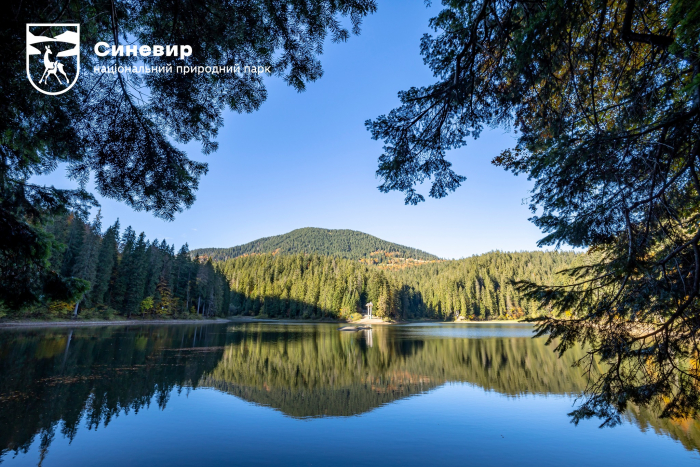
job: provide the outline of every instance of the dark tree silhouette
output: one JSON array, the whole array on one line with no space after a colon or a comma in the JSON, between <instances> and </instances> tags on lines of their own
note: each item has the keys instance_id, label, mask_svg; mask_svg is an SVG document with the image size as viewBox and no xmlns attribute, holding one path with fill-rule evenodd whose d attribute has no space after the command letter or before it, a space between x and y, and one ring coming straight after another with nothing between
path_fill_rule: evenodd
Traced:
<instances>
[{"instance_id":1,"label":"dark tree silhouette","mask_svg":"<svg viewBox=\"0 0 700 467\"><path fill-rule=\"evenodd\" d=\"M700 327L700 181L697 174L700 148L700 11L696 0L589 0L579 1L457 0L442 2L447 6L429 23L440 34L423 36L421 53L437 79L433 85L400 92L401 106L367 124L374 138L385 141L384 153L379 159L380 191L405 191L407 204L424 200L415 185L432 178L430 195L439 199L458 187L465 178L455 173L445 158L446 151L463 146L469 137L478 137L485 126L506 126L518 132L517 145L494 158L495 164L535 180L531 199L532 221L547 234L539 245L566 245L589 249L588 263L569 271L571 282L559 288L520 282L520 288L560 314L540 321L540 331L558 339L558 350L564 352L576 342L585 342L590 350L583 367L600 358L608 369L600 376L592 375L586 398L573 414L575 420L599 415L606 424L615 424L628 403L662 405L665 415L689 415L700 409L699 331Z\"/></svg>"},{"instance_id":2,"label":"dark tree silhouette","mask_svg":"<svg viewBox=\"0 0 700 467\"><path fill-rule=\"evenodd\" d=\"M362 19L376 10L375 0L154 0L109 0L68 1L42 0L12 3L0 19L0 67L4 70L0 83L0 299L14 308L39 299L77 297L85 291L85 282L63 278L46 263L54 246L43 225L54 216L94 204L95 200L85 189L63 190L30 183L29 178L55 170L58 164L67 163L69 176L80 181L82 188L91 176L100 195L125 202L136 210L147 210L168 221L193 203L200 178L207 170L207 164L190 159L175 143L200 142L205 155L217 149L215 139L222 124L222 112L227 108L237 112L251 112L259 108L267 96L262 74L134 73L92 73L94 66L178 66L271 66L271 71L299 91L323 74L319 58L327 38L338 43L359 32ZM25 23L67 23L81 23L81 75L72 90L59 96L46 96L33 89L25 73ZM169 55L98 57L92 48L101 41L117 45L190 45L194 51L186 60ZM349 18L351 32L341 24L342 18Z\"/></svg>"}]
</instances>

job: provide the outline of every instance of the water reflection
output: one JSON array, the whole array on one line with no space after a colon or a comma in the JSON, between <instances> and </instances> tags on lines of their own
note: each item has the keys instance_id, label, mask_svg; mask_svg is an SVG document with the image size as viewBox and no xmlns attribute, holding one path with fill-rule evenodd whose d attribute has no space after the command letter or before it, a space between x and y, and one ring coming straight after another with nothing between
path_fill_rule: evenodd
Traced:
<instances>
[{"instance_id":1,"label":"water reflection","mask_svg":"<svg viewBox=\"0 0 700 467\"><path fill-rule=\"evenodd\" d=\"M219 364L203 379L205 384L257 403L270 406L296 417L345 416L366 412L391 401L427 391L448 381L465 382L512 396L526 393L549 394L576 394L585 387L585 381L570 365L583 355L573 351L560 360L544 344L543 340L526 337L507 337L507 332L496 327L486 328L477 329L487 337L468 339L447 337L466 328L428 328L376 326L370 333L340 333L330 326L297 327L252 324L230 328L228 341ZM515 331L518 336L524 330L520 325ZM524 329L531 336L531 329Z\"/></svg>"},{"instance_id":2,"label":"water reflection","mask_svg":"<svg viewBox=\"0 0 700 467\"><path fill-rule=\"evenodd\" d=\"M7 330L0 332L0 452L25 452L38 436L44 454L58 431L71 440L76 436L81 420L86 420L88 429L107 426L117 414L141 411L153 403L164 409L172 392L209 386L253 403L274 408L291 417L304 418L351 416L365 413L387 403L429 391L448 382L462 382L512 397L528 394L577 394L585 387L585 380L571 364L583 355L581 351L568 352L561 360L539 339L531 339L531 327L520 325L375 326L372 330L354 333L338 332L336 325L315 325L254 323L229 325L112 327L38 330ZM631 409L626 416L642 429L667 434L682 442L688 450L700 447L700 431L696 420L677 422L659 419L647 411Z\"/></svg>"},{"instance_id":3,"label":"water reflection","mask_svg":"<svg viewBox=\"0 0 700 467\"><path fill-rule=\"evenodd\" d=\"M197 386L204 375L216 367L221 357L225 340L225 329L217 329L211 326L197 327L170 326L111 328L110 327L17 331L3 331L0 335L0 451L26 452L38 433L42 438L42 448L48 448L60 421L62 434L71 440L75 437L81 420L85 417L89 429L108 425L112 418L120 413L137 412L154 401L161 407L166 407L171 390Z\"/></svg>"}]
</instances>

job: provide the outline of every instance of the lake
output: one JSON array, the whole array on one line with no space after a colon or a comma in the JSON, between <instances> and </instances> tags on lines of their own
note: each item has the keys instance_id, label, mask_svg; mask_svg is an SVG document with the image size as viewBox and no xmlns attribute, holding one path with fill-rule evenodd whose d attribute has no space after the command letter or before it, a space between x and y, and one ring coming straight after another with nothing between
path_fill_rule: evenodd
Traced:
<instances>
[{"instance_id":1,"label":"lake","mask_svg":"<svg viewBox=\"0 0 700 467\"><path fill-rule=\"evenodd\" d=\"M567 415L586 382L572 363L584 352L572 351L559 360L542 338L533 339L530 324L425 324L373 327L372 331L339 332L335 324L229 323L225 324L0 329L0 462L4 465L193 465L216 464L257 465L633 465L696 465L700 459L700 424L695 420L660 420L650 411L631 408L620 426L598 429L599 421L590 420L574 426Z\"/></svg>"}]
</instances>

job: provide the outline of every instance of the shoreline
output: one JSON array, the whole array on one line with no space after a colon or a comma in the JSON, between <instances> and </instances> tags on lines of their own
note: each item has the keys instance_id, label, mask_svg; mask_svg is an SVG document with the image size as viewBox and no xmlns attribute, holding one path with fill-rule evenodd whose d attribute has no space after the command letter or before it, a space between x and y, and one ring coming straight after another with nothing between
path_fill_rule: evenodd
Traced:
<instances>
[{"instance_id":1,"label":"shoreline","mask_svg":"<svg viewBox=\"0 0 700 467\"><path fill-rule=\"evenodd\" d=\"M151 319L145 320L119 320L109 321L105 320L85 321L43 321L39 320L33 321L29 320L23 321L0 321L0 328L15 328L38 327L77 327L96 326L119 325L143 325L166 324L204 324L227 323L231 321L221 318L211 319L187 320L183 319L161 320L155 320Z\"/></svg>"},{"instance_id":2,"label":"shoreline","mask_svg":"<svg viewBox=\"0 0 700 467\"><path fill-rule=\"evenodd\" d=\"M470 321L466 320L454 321L422 320L396 321L383 321L379 319L364 319L356 321L334 320L304 320L245 317L232 317L230 318L200 319L176 319L116 320L110 321L106 320L82 321L63 320L55 321L34 320L0 321L0 328L58 327L75 327L121 325L129 326L134 325L195 324L253 323L305 324L337 324L360 325L378 325L382 326L420 324L531 324L526 322L515 320L502 320Z\"/></svg>"},{"instance_id":3,"label":"shoreline","mask_svg":"<svg viewBox=\"0 0 700 467\"><path fill-rule=\"evenodd\" d=\"M285 324L289 323L312 324L336 324L363 325L367 324L386 325L428 324L532 324L527 322L519 320L491 320L477 321L461 320L457 321L421 320L393 321L385 321L376 318L370 319L365 318L357 321L337 320L282 319L249 317L231 317L226 321L237 323L248 323L259 322L278 323Z\"/></svg>"}]
</instances>

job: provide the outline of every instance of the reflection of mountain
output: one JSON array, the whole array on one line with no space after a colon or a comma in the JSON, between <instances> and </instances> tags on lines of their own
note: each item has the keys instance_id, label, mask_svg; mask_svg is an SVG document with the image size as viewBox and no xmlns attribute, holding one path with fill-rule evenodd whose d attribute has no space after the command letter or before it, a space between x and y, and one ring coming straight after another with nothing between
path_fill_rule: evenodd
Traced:
<instances>
[{"instance_id":1,"label":"reflection of mountain","mask_svg":"<svg viewBox=\"0 0 700 467\"><path fill-rule=\"evenodd\" d=\"M277 408L288 415L299 418L329 416L350 416L363 413L390 402L417 394L435 387L435 383L427 382L419 384L406 381L402 382L394 381L386 387L380 388L371 384L355 384L341 388L320 388L291 390L284 388L262 388L243 386L214 380L204 379L202 383L246 400L262 405Z\"/></svg>"},{"instance_id":2,"label":"reflection of mountain","mask_svg":"<svg viewBox=\"0 0 700 467\"><path fill-rule=\"evenodd\" d=\"M364 413L382 405L433 389L447 382L463 382L513 397L528 394L574 394L584 389L585 379L570 365L582 355L581 351L569 353L559 360L543 340L521 337L526 331L490 333L489 328L479 327L479 337L459 338L459 326L434 328L374 327L371 342L364 333L340 333L335 325L283 325L254 323L245 325L176 326L79 328L75 330L3 331L0 335L0 455L10 450L25 450L40 435L42 448L49 446L57 428L72 440L77 434L79 423L86 418L89 427L108 424L115 415L145 408L153 401L164 408L172 391L189 386L209 386L255 403L271 407L293 417L349 416ZM660 420L648 411L631 408L627 417L642 429L652 429L680 440L689 450L700 447L700 425L695 421Z\"/></svg>"},{"instance_id":3,"label":"reflection of mountain","mask_svg":"<svg viewBox=\"0 0 700 467\"><path fill-rule=\"evenodd\" d=\"M389 402L428 390L450 381L465 382L512 396L529 393L578 393L585 387L585 381L570 365L582 354L570 353L560 359L543 343L543 339L517 338L455 339L401 337L399 328L375 327L373 331L373 347L368 347L362 334L339 333L332 327L314 327L314 331L305 333L300 326L280 327L275 335L264 332L270 325L249 325L239 331L233 331L218 366L201 382L253 402L273 407L293 416L306 417L333 415L353 415L367 411Z\"/></svg>"},{"instance_id":4,"label":"reflection of mountain","mask_svg":"<svg viewBox=\"0 0 700 467\"><path fill-rule=\"evenodd\" d=\"M676 440L680 441L686 449L700 451L700 420L696 419L685 419L681 420L661 419L649 410L631 406L626 415L627 420L633 424L637 425L642 431L652 430L658 434L665 434Z\"/></svg>"},{"instance_id":5,"label":"reflection of mountain","mask_svg":"<svg viewBox=\"0 0 700 467\"><path fill-rule=\"evenodd\" d=\"M249 401L274 408L294 417L348 416L363 413L390 402L433 389L447 382L464 382L513 397L528 394L579 394L587 383L579 370L571 365L584 354L580 349L569 352L560 358L540 339L525 337L494 337L472 338L432 337L427 332L416 336L399 327L377 327L373 329L372 348L366 345L367 339L362 333L352 334L338 333L334 326L274 326L266 324L250 324L230 330L226 347L216 368L201 380L200 384L213 387ZM687 449L698 449L700 445L700 423L694 420L676 421L660 419L648 411L631 408L627 415L628 420L643 429L649 428L681 441Z\"/></svg>"}]
</instances>

